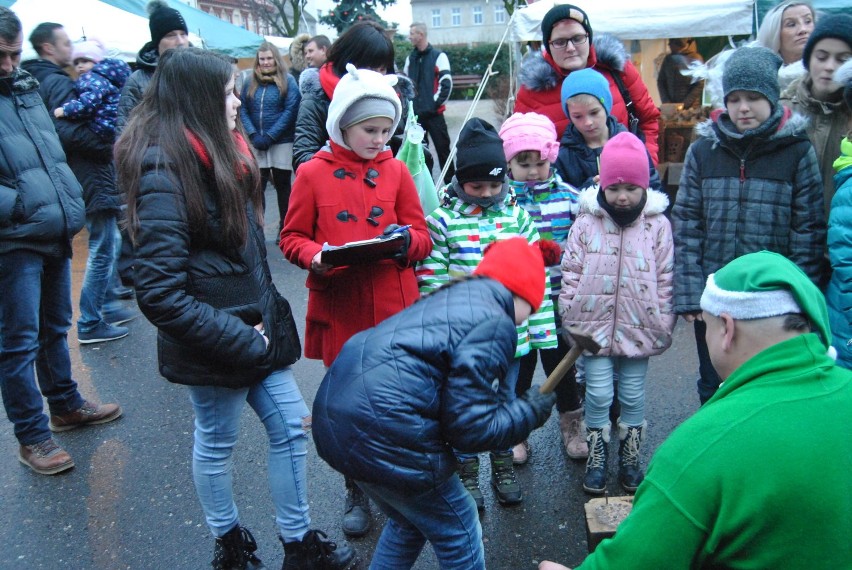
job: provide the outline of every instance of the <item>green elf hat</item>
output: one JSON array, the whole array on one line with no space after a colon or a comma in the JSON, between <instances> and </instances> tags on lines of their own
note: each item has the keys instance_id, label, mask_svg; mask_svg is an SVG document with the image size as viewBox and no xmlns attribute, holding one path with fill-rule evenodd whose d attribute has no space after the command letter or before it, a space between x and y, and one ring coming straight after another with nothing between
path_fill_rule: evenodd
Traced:
<instances>
[{"instance_id":1,"label":"green elf hat","mask_svg":"<svg viewBox=\"0 0 852 570\"><path fill-rule=\"evenodd\" d=\"M718 317L723 313L731 315L734 319L749 320L797 313L806 315L828 350L832 339L825 299L820 291L800 268L783 256L769 251L762 251L738 257L708 277L706 286L700 301L701 309Z\"/></svg>"}]
</instances>

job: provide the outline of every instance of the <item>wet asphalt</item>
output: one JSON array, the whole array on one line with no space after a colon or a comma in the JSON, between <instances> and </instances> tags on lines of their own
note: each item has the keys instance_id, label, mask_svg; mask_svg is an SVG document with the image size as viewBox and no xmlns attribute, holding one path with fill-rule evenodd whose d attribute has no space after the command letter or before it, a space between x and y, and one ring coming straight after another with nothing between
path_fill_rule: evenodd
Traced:
<instances>
[{"instance_id":1,"label":"wet asphalt","mask_svg":"<svg viewBox=\"0 0 852 570\"><path fill-rule=\"evenodd\" d=\"M73 326L68 335L74 376L84 397L102 402L120 402L125 415L113 423L57 434L55 439L72 455L77 466L67 473L50 477L37 475L17 461L17 443L4 412L0 412L0 487L0 569L209 569L214 545L195 495L191 477L193 415L186 388L168 383L157 372L155 329L142 316L127 324L131 335L115 342L80 346ZM531 435L532 456L528 464L517 469L525 500L516 507L499 507L490 487L487 455L482 455L481 479L487 505L482 516L487 568L498 570L533 570L542 559L554 559L571 566L580 562L587 552L583 505L590 498L581 491L584 463L568 459L561 446L556 412L545 425ZM644 465L667 434L698 408L694 383L697 367L691 326L679 320L672 348L651 360L647 381L647 437L642 452ZM282 567L283 551L275 534L273 509L267 486L265 434L259 421L247 405L235 454L235 491L242 524L250 528L259 544L258 554L269 569ZM340 525L343 507L343 479L317 456L311 441L308 456L309 494L313 526L327 532L333 540L344 540ZM277 220L267 219L269 262L275 283L292 304L301 333L308 293L304 286L305 272L285 261L275 242ZM321 362L302 359L293 366L306 403L310 406L324 372ZM351 541L366 568L384 520L378 515L368 536ZM74 299L78 299L86 255L85 233L76 236L73 265ZM414 568L422 570L438 567L428 544ZM623 495L615 480L615 465L611 460L609 495ZM540 367L534 382L545 380ZM459 120L453 119L451 132L458 128Z\"/></svg>"}]
</instances>

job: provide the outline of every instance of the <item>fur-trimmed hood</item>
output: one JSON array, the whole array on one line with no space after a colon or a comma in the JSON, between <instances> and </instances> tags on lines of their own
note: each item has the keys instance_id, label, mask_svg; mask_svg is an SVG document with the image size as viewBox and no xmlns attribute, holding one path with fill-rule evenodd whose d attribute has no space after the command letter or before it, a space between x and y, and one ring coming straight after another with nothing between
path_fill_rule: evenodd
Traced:
<instances>
[{"instance_id":1,"label":"fur-trimmed hood","mask_svg":"<svg viewBox=\"0 0 852 570\"><path fill-rule=\"evenodd\" d=\"M38 90L39 86L38 80L29 72L17 66L9 76L0 79L0 86L5 92L8 88L12 94L17 95Z\"/></svg>"},{"instance_id":2,"label":"fur-trimmed hood","mask_svg":"<svg viewBox=\"0 0 852 570\"><path fill-rule=\"evenodd\" d=\"M309 34L304 33L296 36L293 40L289 48L289 55L292 69L299 73L303 72L308 67L304 55L304 46L310 41L311 37Z\"/></svg>"},{"instance_id":3,"label":"fur-trimmed hood","mask_svg":"<svg viewBox=\"0 0 852 570\"><path fill-rule=\"evenodd\" d=\"M519 73L520 84L533 91L545 91L555 88L568 75L564 71L560 71L550 56L539 50L532 52L525 57ZM587 61L587 68L601 66L619 72L623 71L629 56L622 42L614 36L607 34L601 34L594 37Z\"/></svg>"},{"instance_id":4,"label":"fur-trimmed hood","mask_svg":"<svg viewBox=\"0 0 852 570\"><path fill-rule=\"evenodd\" d=\"M807 136L806 131L809 121L806 117L785 107L781 125L768 139L772 141L787 137L796 136L800 137ZM695 127L696 133L699 138L704 138L712 142L714 147L723 142L720 136L720 131L716 123L723 115L727 116L726 112L713 116L709 119L700 123Z\"/></svg>"},{"instance_id":5,"label":"fur-trimmed hood","mask_svg":"<svg viewBox=\"0 0 852 570\"><path fill-rule=\"evenodd\" d=\"M600 190L599 186L595 185L584 190L580 193L578 200L580 213L589 213L598 217L602 217L606 215L597 200L597 196ZM649 188L646 189L647 197L646 203L643 212L643 216L663 214L669 205L669 200L666 194Z\"/></svg>"}]
</instances>

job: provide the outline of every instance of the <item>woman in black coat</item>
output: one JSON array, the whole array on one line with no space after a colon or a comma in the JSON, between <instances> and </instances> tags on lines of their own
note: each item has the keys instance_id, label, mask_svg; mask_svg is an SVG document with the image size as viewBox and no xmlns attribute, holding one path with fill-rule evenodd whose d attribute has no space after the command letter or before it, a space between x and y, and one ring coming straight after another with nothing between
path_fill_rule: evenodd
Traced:
<instances>
[{"instance_id":1,"label":"woman in black coat","mask_svg":"<svg viewBox=\"0 0 852 570\"><path fill-rule=\"evenodd\" d=\"M310 530L306 488L306 450L310 416L289 366L300 356L300 346L289 304L275 289L266 260L258 168L241 133L235 129L240 102L235 93L231 62L210 52L191 48L164 53L150 86L117 145L116 159L127 192L129 233L136 249L136 298L145 316L158 328L158 360L161 374L171 382L188 385L195 416L193 479L208 525L216 539L213 569L259 568L254 537L240 524L232 490L232 455L243 407L247 401L262 420L269 436L269 478L279 535L286 552L286 568L347 568L356 556L346 544L335 547L320 531Z\"/></svg>"}]
</instances>

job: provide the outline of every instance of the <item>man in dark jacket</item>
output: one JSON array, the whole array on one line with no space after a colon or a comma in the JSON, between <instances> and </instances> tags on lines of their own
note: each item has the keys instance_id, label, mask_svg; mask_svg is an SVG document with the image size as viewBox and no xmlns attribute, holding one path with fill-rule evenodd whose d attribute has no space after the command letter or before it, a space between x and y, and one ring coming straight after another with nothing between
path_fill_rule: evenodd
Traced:
<instances>
[{"instance_id":1,"label":"man in dark jacket","mask_svg":"<svg viewBox=\"0 0 852 570\"><path fill-rule=\"evenodd\" d=\"M436 49L427 42L427 26L422 23L413 23L410 29L409 39L415 48L406 59L403 72L414 82L416 95L413 104L414 113L417 115L419 124L427 131L437 152L441 169L447 164L450 153L450 140L444 115L445 103L449 98L452 90L452 79L449 61L445 53ZM444 181L449 183L454 173L454 165L450 162Z\"/></svg>"},{"instance_id":2,"label":"man in dark jacket","mask_svg":"<svg viewBox=\"0 0 852 570\"><path fill-rule=\"evenodd\" d=\"M180 12L170 7L162 0L153 0L146 6L149 13L149 28L151 35L151 41L145 44L140 50L137 56L137 68L128 79L123 88L118 107L116 131L117 137L121 134L128 121L131 111L141 102L143 94L151 79L156 69L159 58L165 50L183 48L189 46L188 29L185 21Z\"/></svg>"},{"instance_id":3,"label":"man in dark jacket","mask_svg":"<svg viewBox=\"0 0 852 570\"><path fill-rule=\"evenodd\" d=\"M556 397L552 394L540 394L535 386L518 399L504 401L491 385L495 379L504 381L516 350L517 326L539 307L544 297L544 266L540 251L517 237L490 245L472 277L449 284L376 326L352 337L343 347L319 388L313 407L313 434L319 455L337 470L352 478L389 518L373 556L372 568L411 568L427 539L431 542L442 568L485 569L481 530L475 502L458 478L453 448L469 452L508 448L522 441L548 418Z\"/></svg>"},{"instance_id":4,"label":"man in dark jacket","mask_svg":"<svg viewBox=\"0 0 852 570\"><path fill-rule=\"evenodd\" d=\"M55 474L74 467L73 459L51 438L51 431L64 431L85 425L110 422L122 415L118 404L100 405L83 400L72 377L66 337L72 316L70 262L72 237L83 227L84 211L80 185L69 168L51 119L39 96L37 79L18 67L23 39L20 21L9 9L0 7L0 122L0 199L0 362L0 386L5 410L20 443L19 460L40 474ZM49 422L43 411L42 396L47 399L51 415ZM38 385L34 372L34 362L38 372Z\"/></svg>"},{"instance_id":5,"label":"man in dark jacket","mask_svg":"<svg viewBox=\"0 0 852 570\"><path fill-rule=\"evenodd\" d=\"M84 121L56 119L55 125L70 167L83 188L83 196L86 207L86 225L89 236L89 256L80 297L80 317L77 324L79 341L84 344L116 340L128 335L129 329L118 325L137 317L138 313L125 308L117 301L107 296L115 259L116 221L120 206L110 143L95 134ZM72 45L66 32L59 23L41 23L30 34L30 40L39 58L23 62L22 67L39 81L39 92L48 110L52 111L78 96L73 81L63 68L71 63Z\"/></svg>"}]
</instances>

